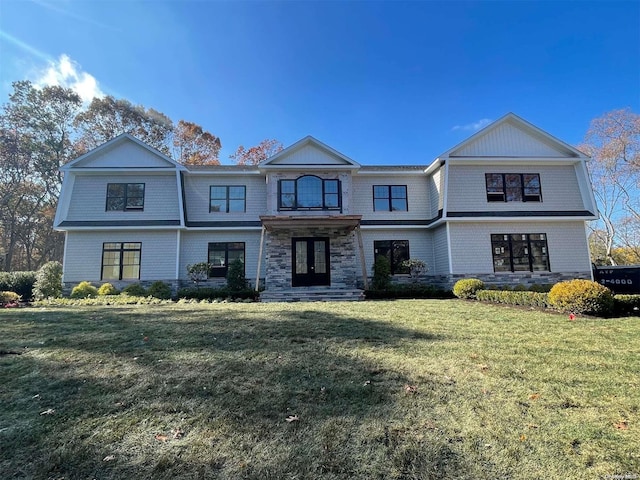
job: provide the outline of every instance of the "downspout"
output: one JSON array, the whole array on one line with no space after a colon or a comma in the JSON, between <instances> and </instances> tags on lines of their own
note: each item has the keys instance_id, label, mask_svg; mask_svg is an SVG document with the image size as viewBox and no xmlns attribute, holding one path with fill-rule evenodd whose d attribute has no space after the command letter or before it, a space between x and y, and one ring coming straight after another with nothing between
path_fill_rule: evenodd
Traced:
<instances>
[{"instance_id":1,"label":"downspout","mask_svg":"<svg viewBox=\"0 0 640 480\"><path fill-rule=\"evenodd\" d=\"M259 249L259 253L257 265L256 279L255 286L255 291L258 292L259 290L259 285L261 269L263 253L264 240L265 236L266 227L263 225L261 232L260 245Z\"/></svg>"},{"instance_id":2,"label":"downspout","mask_svg":"<svg viewBox=\"0 0 640 480\"><path fill-rule=\"evenodd\" d=\"M362 236L359 224L356 228L356 233L358 241L358 245L360 254L360 259L362 271L363 279L363 285L365 290L369 289L368 288L368 275L367 271L365 258L364 253L364 249Z\"/></svg>"}]
</instances>

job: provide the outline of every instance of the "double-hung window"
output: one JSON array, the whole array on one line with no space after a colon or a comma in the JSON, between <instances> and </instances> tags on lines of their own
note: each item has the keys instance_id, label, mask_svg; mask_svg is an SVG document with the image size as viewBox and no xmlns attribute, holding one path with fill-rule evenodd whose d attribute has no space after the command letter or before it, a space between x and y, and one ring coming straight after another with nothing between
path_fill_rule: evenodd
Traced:
<instances>
[{"instance_id":1,"label":"double-hung window","mask_svg":"<svg viewBox=\"0 0 640 480\"><path fill-rule=\"evenodd\" d=\"M373 197L374 211L408 211L407 192L407 185L373 185Z\"/></svg>"},{"instance_id":2,"label":"double-hung window","mask_svg":"<svg viewBox=\"0 0 640 480\"><path fill-rule=\"evenodd\" d=\"M528 173L524 174L512 173L485 173L487 201L492 202L542 202L541 193L540 175L536 173Z\"/></svg>"},{"instance_id":3,"label":"double-hung window","mask_svg":"<svg viewBox=\"0 0 640 480\"><path fill-rule=\"evenodd\" d=\"M279 181L279 195L278 210L341 210L341 196L340 181L336 179L323 179L319 177L311 175L305 175L294 180L284 179Z\"/></svg>"},{"instance_id":4,"label":"double-hung window","mask_svg":"<svg viewBox=\"0 0 640 480\"><path fill-rule=\"evenodd\" d=\"M245 242L216 242L208 244L208 263L210 264L209 277L226 277L229 264L237 259L240 259L244 266L245 260Z\"/></svg>"},{"instance_id":5,"label":"double-hung window","mask_svg":"<svg viewBox=\"0 0 640 480\"><path fill-rule=\"evenodd\" d=\"M545 234L491 234L491 241L493 256L494 272L541 271L549 271L549 259L547 241Z\"/></svg>"},{"instance_id":6,"label":"double-hung window","mask_svg":"<svg viewBox=\"0 0 640 480\"><path fill-rule=\"evenodd\" d=\"M140 278L141 242L110 242L103 244L101 280L134 280Z\"/></svg>"},{"instance_id":7,"label":"double-hung window","mask_svg":"<svg viewBox=\"0 0 640 480\"><path fill-rule=\"evenodd\" d=\"M391 270L391 274L406 274L410 273L409 268L403 265L403 262L409 260L409 240L382 240L380 241L374 241L374 254L376 260L379 256L383 256L387 258L390 264Z\"/></svg>"},{"instance_id":8,"label":"double-hung window","mask_svg":"<svg viewBox=\"0 0 640 480\"><path fill-rule=\"evenodd\" d=\"M237 186L210 186L210 201L209 212L216 212L227 213L236 212L246 212L246 186L242 185Z\"/></svg>"},{"instance_id":9,"label":"double-hung window","mask_svg":"<svg viewBox=\"0 0 640 480\"><path fill-rule=\"evenodd\" d=\"M106 211L144 210L144 201L145 183L107 183Z\"/></svg>"}]
</instances>

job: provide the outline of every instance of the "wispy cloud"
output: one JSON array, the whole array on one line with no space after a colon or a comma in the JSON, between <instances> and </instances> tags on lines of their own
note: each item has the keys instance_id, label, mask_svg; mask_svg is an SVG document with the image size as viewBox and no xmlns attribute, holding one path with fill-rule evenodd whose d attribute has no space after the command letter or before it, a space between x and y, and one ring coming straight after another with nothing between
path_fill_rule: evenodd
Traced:
<instances>
[{"instance_id":1,"label":"wispy cloud","mask_svg":"<svg viewBox=\"0 0 640 480\"><path fill-rule=\"evenodd\" d=\"M0 30L0 39L3 39L26 52L42 60L49 61L51 60L51 57L44 52L37 49L31 45L21 40L16 37L11 35L5 31Z\"/></svg>"},{"instance_id":2,"label":"wispy cloud","mask_svg":"<svg viewBox=\"0 0 640 480\"><path fill-rule=\"evenodd\" d=\"M70 9L66 8L62 8L63 3L59 2L55 3L51 3L43 0L30 0L35 4L54 12L61 14L82 22L92 25L112 30L117 30L110 25L97 21L89 17L81 15L74 11Z\"/></svg>"},{"instance_id":3,"label":"wispy cloud","mask_svg":"<svg viewBox=\"0 0 640 480\"><path fill-rule=\"evenodd\" d=\"M83 71L80 65L65 54L61 54L58 60L49 60L48 65L34 82L37 87L52 86L60 86L73 89L81 98L85 103L89 103L95 97L103 97L105 94L101 89L98 82L95 77L88 73Z\"/></svg>"},{"instance_id":4,"label":"wispy cloud","mask_svg":"<svg viewBox=\"0 0 640 480\"><path fill-rule=\"evenodd\" d=\"M490 124L493 120L486 118L484 118L470 124L462 125L457 125L452 128L452 131L462 130L465 131L476 131L481 129Z\"/></svg>"}]
</instances>

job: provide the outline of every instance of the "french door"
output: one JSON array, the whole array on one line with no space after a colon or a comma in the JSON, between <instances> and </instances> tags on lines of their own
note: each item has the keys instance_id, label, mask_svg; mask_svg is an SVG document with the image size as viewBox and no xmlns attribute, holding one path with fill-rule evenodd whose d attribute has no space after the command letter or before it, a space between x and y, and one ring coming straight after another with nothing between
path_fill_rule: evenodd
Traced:
<instances>
[{"instance_id":1,"label":"french door","mask_svg":"<svg viewBox=\"0 0 640 480\"><path fill-rule=\"evenodd\" d=\"M323 237L292 238L292 286L296 287L301 286L330 285L330 268L329 261L330 257L329 242L329 238Z\"/></svg>"}]
</instances>

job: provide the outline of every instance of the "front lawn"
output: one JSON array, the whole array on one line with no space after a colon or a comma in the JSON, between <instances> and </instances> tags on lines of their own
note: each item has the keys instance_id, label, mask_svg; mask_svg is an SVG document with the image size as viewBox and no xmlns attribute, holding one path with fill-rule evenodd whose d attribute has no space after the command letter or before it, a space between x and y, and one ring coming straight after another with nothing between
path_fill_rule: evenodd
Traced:
<instances>
[{"instance_id":1,"label":"front lawn","mask_svg":"<svg viewBox=\"0 0 640 480\"><path fill-rule=\"evenodd\" d=\"M74 478L367 479L534 479L581 479L640 474L640 319L636 317L608 320L580 318L573 322L563 315L454 300L393 301L389 302L179 305L8 309L0 312L0 470L5 478Z\"/></svg>"}]
</instances>

